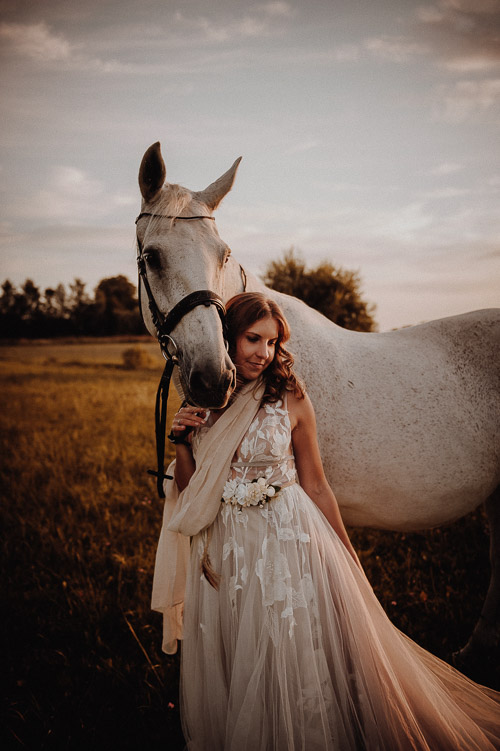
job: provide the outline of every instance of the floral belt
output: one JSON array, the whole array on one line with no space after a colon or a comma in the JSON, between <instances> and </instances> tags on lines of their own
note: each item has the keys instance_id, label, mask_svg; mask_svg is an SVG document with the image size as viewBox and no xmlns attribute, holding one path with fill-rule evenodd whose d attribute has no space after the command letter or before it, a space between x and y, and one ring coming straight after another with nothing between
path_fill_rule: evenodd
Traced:
<instances>
[{"instance_id":1,"label":"floral belt","mask_svg":"<svg viewBox=\"0 0 500 751\"><path fill-rule=\"evenodd\" d=\"M221 502L226 504L243 507L258 506L263 509L264 505L278 496L281 489L290 486L296 482L295 480L281 485L268 484L265 478L261 477L250 481L242 481L237 479L233 479L226 481L223 491Z\"/></svg>"}]
</instances>

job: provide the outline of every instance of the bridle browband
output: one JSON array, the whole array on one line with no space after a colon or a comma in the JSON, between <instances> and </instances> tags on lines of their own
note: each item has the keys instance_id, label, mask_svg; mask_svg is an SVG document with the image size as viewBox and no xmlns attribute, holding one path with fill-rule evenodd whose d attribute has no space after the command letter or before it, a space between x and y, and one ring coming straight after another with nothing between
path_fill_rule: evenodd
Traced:
<instances>
[{"instance_id":1,"label":"bridle browband","mask_svg":"<svg viewBox=\"0 0 500 751\"><path fill-rule=\"evenodd\" d=\"M136 225L141 218L145 216L160 218L164 218L174 220L185 220L206 219L210 220L215 221L215 217L210 216L206 215L192 216L185 217L179 216L174 216L145 212L141 212L136 219L135 222Z\"/></svg>"},{"instance_id":2,"label":"bridle browband","mask_svg":"<svg viewBox=\"0 0 500 751\"><path fill-rule=\"evenodd\" d=\"M167 314L163 314L158 307L151 289L147 275L147 269L141 243L137 239L138 245L137 261L139 278L138 291L140 312L142 317L141 294L141 280L148 298L148 305L162 354L166 361L164 370L159 383L156 399L155 414L156 447L157 457L157 471L148 470L149 473L155 475L157 479L157 490L160 498L166 497L163 490L163 482L164 478L171 479L170 475L165 475L164 466L167 403L170 381L174 366L179 364L177 344L170 334L186 314L199 305L215 306L220 317L225 341L227 341L226 322L226 310L222 298L211 290L201 290L190 293L179 301ZM147 216L176 220L216 219L210 216L168 216L154 213L142 212L135 221L136 226L142 217ZM246 288L246 277L242 279Z\"/></svg>"}]
</instances>

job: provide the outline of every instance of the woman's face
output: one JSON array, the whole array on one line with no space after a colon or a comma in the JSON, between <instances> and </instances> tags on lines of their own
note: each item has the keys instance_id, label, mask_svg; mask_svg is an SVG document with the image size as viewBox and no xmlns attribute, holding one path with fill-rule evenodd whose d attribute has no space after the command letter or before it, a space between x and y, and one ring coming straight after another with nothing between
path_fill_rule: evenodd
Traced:
<instances>
[{"instance_id":1,"label":"woman's face","mask_svg":"<svg viewBox=\"0 0 500 751\"><path fill-rule=\"evenodd\" d=\"M277 321L273 317L269 316L254 323L237 338L235 355L233 359L239 376L247 380L254 380L267 368L274 358L275 348L279 332Z\"/></svg>"}]
</instances>

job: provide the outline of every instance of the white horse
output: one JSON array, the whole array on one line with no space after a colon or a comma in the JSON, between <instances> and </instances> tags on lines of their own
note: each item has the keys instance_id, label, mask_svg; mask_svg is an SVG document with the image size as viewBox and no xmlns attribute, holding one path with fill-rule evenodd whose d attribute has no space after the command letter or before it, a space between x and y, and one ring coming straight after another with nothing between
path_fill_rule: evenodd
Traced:
<instances>
[{"instance_id":1,"label":"white horse","mask_svg":"<svg viewBox=\"0 0 500 751\"><path fill-rule=\"evenodd\" d=\"M468 313L386 333L360 333L342 329L297 299L268 289L250 274L245 274L210 220L176 221L166 217L210 216L233 185L239 158L223 176L199 193L165 182L166 172L158 142L146 150L139 174L143 213L137 225L137 238L145 259L150 287L160 310L167 313L182 297L198 289L210 289L226 300L245 289L264 292L279 302L292 328L291 350L316 410L319 440L326 472L347 524L395 530L421 530L454 521L486 501L491 533L492 580L481 617L462 655L462 661L498 647L500 634L500 361L500 309L491 309ZM221 407L227 402L233 366L225 349L219 316L213 307L197 307L186 315L175 328L174 337L180 351L179 375L183 391L193 403L208 407ZM151 334L155 333L143 293L143 313Z\"/></svg>"}]
</instances>

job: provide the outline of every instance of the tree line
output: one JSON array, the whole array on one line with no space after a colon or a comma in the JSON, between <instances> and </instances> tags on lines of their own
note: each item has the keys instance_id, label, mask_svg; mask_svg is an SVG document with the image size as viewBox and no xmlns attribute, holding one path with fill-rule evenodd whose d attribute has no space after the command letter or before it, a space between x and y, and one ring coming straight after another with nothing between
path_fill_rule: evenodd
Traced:
<instances>
[{"instance_id":1,"label":"tree line","mask_svg":"<svg viewBox=\"0 0 500 751\"><path fill-rule=\"evenodd\" d=\"M102 279L91 296L86 290L86 283L77 277L67 288L62 284L41 290L32 279L28 279L18 288L7 279L2 285L0 299L0 338L4 339L61 337L66 336L97 336L134 335L146 333L139 310L137 288L123 275ZM298 297L339 325L352 330L375 331L374 307L363 301L360 291L360 280L357 273L338 268L325 261L314 269L307 269L303 260L291 248L280 260L269 263L262 277L266 285L278 291Z\"/></svg>"},{"instance_id":2,"label":"tree line","mask_svg":"<svg viewBox=\"0 0 500 751\"><path fill-rule=\"evenodd\" d=\"M0 338L46 338L68 336L108 336L146 333L139 311L136 287L123 275L102 279L95 289L92 297L86 290L86 284L78 277L67 288L62 284L42 290L31 279L27 279L21 287L17 288L7 279L2 285L2 293L0 297Z\"/></svg>"}]
</instances>

